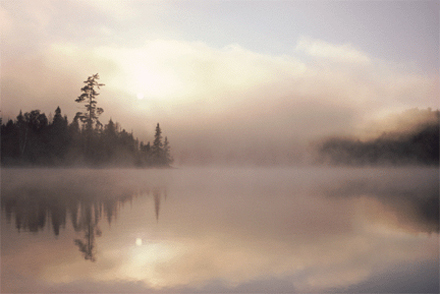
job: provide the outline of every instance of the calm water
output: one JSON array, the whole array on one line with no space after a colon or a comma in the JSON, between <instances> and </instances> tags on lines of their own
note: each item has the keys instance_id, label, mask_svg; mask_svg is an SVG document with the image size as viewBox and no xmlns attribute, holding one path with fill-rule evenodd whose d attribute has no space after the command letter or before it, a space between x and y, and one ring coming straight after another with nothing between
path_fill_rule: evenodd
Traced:
<instances>
[{"instance_id":1,"label":"calm water","mask_svg":"<svg viewBox=\"0 0 440 294\"><path fill-rule=\"evenodd\" d=\"M24 169L1 169L1 292L162 292L439 292L439 169L327 169L321 168L275 169L187 169L150 170Z\"/></svg>"}]
</instances>

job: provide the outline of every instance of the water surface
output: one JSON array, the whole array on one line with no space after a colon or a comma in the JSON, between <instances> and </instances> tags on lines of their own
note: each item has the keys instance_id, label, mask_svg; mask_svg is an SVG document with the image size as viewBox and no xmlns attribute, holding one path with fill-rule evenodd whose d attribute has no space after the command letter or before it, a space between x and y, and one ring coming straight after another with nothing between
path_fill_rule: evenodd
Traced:
<instances>
[{"instance_id":1,"label":"water surface","mask_svg":"<svg viewBox=\"0 0 440 294\"><path fill-rule=\"evenodd\" d=\"M192 292L421 292L439 292L439 275L439 173L438 169L422 168L356 169L308 168L239 169L225 168L183 168L170 170L115 169L2 169L1 189L1 288L2 292Z\"/></svg>"}]
</instances>

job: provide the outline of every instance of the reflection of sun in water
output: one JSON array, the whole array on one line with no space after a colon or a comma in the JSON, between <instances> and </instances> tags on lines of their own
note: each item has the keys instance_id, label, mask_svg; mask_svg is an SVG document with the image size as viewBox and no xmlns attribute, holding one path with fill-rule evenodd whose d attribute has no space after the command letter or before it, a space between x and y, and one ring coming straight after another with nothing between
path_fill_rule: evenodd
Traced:
<instances>
[{"instance_id":1,"label":"reflection of sun in water","mask_svg":"<svg viewBox=\"0 0 440 294\"><path fill-rule=\"evenodd\" d=\"M144 94L142 93L137 93L137 97L140 101L141 100L144 98Z\"/></svg>"},{"instance_id":2,"label":"reflection of sun in water","mask_svg":"<svg viewBox=\"0 0 440 294\"><path fill-rule=\"evenodd\" d=\"M138 246L141 246L142 244L142 239L140 238L136 238L135 244Z\"/></svg>"}]
</instances>

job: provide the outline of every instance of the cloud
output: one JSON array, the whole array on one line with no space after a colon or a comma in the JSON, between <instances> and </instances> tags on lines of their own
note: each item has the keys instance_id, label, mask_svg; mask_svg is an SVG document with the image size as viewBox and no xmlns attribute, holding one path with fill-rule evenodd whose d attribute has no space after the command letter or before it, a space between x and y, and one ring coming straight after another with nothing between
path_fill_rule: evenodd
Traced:
<instances>
[{"instance_id":1,"label":"cloud","mask_svg":"<svg viewBox=\"0 0 440 294\"><path fill-rule=\"evenodd\" d=\"M364 53L356 49L350 44L337 45L333 44L320 40L305 37L301 37L297 43L296 50L304 52L309 55L315 57L331 61L364 64L369 64L371 61L369 57Z\"/></svg>"}]
</instances>

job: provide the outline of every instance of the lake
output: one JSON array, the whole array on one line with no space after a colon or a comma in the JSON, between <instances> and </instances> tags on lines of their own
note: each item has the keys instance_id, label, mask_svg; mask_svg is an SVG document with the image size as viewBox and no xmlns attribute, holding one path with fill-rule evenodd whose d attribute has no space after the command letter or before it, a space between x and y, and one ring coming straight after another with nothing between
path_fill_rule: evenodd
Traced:
<instances>
[{"instance_id":1,"label":"lake","mask_svg":"<svg viewBox=\"0 0 440 294\"><path fill-rule=\"evenodd\" d=\"M168 169L24 169L2 168L1 173L1 291L6 292L86 292L122 293L131 292L239 292L243 293L268 292L396 292L439 292L439 168L329 168L303 167L299 168L190 168Z\"/></svg>"}]
</instances>

